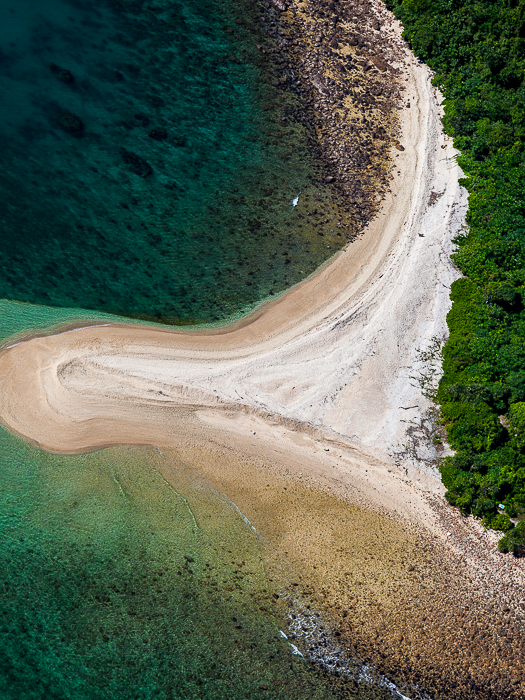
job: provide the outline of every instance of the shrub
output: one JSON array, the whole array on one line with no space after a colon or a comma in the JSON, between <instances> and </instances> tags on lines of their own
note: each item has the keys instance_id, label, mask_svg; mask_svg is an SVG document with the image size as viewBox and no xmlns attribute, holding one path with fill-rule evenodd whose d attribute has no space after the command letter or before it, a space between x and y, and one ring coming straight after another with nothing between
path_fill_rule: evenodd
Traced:
<instances>
[{"instance_id":1,"label":"shrub","mask_svg":"<svg viewBox=\"0 0 525 700\"><path fill-rule=\"evenodd\" d=\"M449 338L443 350L443 375L436 396L455 456L446 459L440 468L449 502L466 512L485 518L483 522L507 531L500 543L501 551L517 551L523 546L523 527L509 528L509 516L497 514L497 503L503 503L513 518L525 511L525 226L525 0L501 0L492 3L475 0L390 0L389 5L404 24L404 34L415 53L434 70L434 83L444 92L444 127L461 153L457 159L465 175L461 182L469 192L468 229L456 238L457 249L453 259L464 275L451 286L452 308L448 315Z\"/></svg>"},{"instance_id":2,"label":"shrub","mask_svg":"<svg viewBox=\"0 0 525 700\"><path fill-rule=\"evenodd\" d=\"M516 555L522 552L525 546L525 521L521 521L517 526L509 531L498 543L499 550L503 552L511 552Z\"/></svg>"},{"instance_id":3,"label":"shrub","mask_svg":"<svg viewBox=\"0 0 525 700\"><path fill-rule=\"evenodd\" d=\"M495 514L491 514L484 518L482 522L485 527L495 530L506 532L512 529L514 526L507 514L499 513Z\"/></svg>"},{"instance_id":4,"label":"shrub","mask_svg":"<svg viewBox=\"0 0 525 700\"><path fill-rule=\"evenodd\" d=\"M508 415L508 421L510 441L513 446L522 453L525 452L525 402L519 402L512 405Z\"/></svg>"}]
</instances>

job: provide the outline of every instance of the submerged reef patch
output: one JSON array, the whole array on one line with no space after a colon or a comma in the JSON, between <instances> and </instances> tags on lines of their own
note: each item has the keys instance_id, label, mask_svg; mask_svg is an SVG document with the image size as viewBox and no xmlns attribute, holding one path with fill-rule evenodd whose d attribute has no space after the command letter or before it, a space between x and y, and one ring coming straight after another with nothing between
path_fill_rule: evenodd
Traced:
<instances>
[{"instance_id":1,"label":"submerged reef patch","mask_svg":"<svg viewBox=\"0 0 525 700\"><path fill-rule=\"evenodd\" d=\"M387 52L372 47L374 28L354 24L351 2L335 5L335 12L322 6L237 2L169 3L98 0L92 3L64 1L56 13L52 2L29 14L20 6L1 5L0 16L8 41L1 86L15 96L0 116L4 165L0 177L3 208L0 254L0 296L49 305L86 308L172 324L220 321L246 311L305 278L353 238L377 209L381 191L386 189L389 144L395 136L396 80ZM359 43L353 48L351 31L359 34Z\"/></svg>"}]
</instances>

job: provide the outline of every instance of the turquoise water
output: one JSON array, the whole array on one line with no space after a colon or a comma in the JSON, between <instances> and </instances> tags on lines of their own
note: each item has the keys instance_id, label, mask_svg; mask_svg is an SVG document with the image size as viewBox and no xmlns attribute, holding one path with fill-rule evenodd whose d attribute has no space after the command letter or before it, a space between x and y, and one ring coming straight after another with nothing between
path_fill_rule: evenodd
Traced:
<instances>
[{"instance_id":1,"label":"turquoise water","mask_svg":"<svg viewBox=\"0 0 525 700\"><path fill-rule=\"evenodd\" d=\"M187 502L165 483L149 463L153 460L147 452L111 450L82 457L59 458L39 452L2 432L1 440L3 458L0 500L1 543L0 624L0 692L2 698L127 698L258 697L259 684L269 683L286 651L273 620L254 615L251 589L262 595L265 585L257 543L240 518L210 493L200 509L198 501L194 516ZM213 529L199 525L204 515L213 519ZM244 563L241 577L232 559ZM225 586L231 589L241 583L235 594L224 592ZM237 630L235 617L243 628Z\"/></svg>"},{"instance_id":2,"label":"turquoise water","mask_svg":"<svg viewBox=\"0 0 525 700\"><path fill-rule=\"evenodd\" d=\"M182 0L0 0L0 88L6 96L0 116L0 195L3 205L0 220L0 296L48 305L86 308L170 323L219 321L248 309L304 278L346 242L338 206L307 146L307 133L293 118L297 97L275 74L256 46L264 40L257 4L244 0ZM304 216L306 209L318 212L315 225ZM279 67L285 81L292 78L286 65ZM291 203L300 194L299 207Z\"/></svg>"},{"instance_id":3,"label":"turquoise water","mask_svg":"<svg viewBox=\"0 0 525 700\"><path fill-rule=\"evenodd\" d=\"M340 689L334 688L329 676L318 673L301 658L290 653L290 645L280 636L278 623L267 610L269 588L258 538L226 499L205 485L181 481L179 492L168 486L154 467L159 458L152 450L113 449L73 458L48 455L1 431L2 475L0 494L0 698L123 698L297 698L378 697L365 686L360 691L354 683L344 683Z\"/></svg>"},{"instance_id":4,"label":"turquoise water","mask_svg":"<svg viewBox=\"0 0 525 700\"><path fill-rule=\"evenodd\" d=\"M386 690L321 672L292 652L289 643L279 634L283 623L272 609L272 595L288 582L285 563L282 582L267 576L268 548L229 500L201 478L195 468L161 454L156 448L119 447L76 456L51 455L27 444L0 427L0 698L8 700L91 699L242 700L268 698L287 700L392 697ZM54 309L4 300L0 305L0 340L21 334L27 328L42 330L56 324L97 320L97 314L71 309ZM169 485L160 474L167 465L174 476Z\"/></svg>"}]
</instances>

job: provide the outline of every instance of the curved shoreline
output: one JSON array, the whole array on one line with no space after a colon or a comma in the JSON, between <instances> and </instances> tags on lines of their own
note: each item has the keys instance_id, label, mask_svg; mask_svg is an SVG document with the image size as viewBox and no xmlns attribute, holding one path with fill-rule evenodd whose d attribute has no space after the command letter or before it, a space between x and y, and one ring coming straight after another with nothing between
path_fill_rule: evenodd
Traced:
<instances>
[{"instance_id":1,"label":"curved shoreline","mask_svg":"<svg viewBox=\"0 0 525 700\"><path fill-rule=\"evenodd\" d=\"M257 455L272 454L279 460L306 440L296 471L315 479L323 473L338 477L338 483L358 484L359 502L429 528L430 514L423 492L443 493L441 480L403 463L403 471L420 488L402 485L392 453L404 437L404 420L422 415L426 404L409 379L416 361L416 348L445 331L445 313L449 306L447 285L455 275L445 248L454 232L454 213L461 199L453 148L439 128L439 112L427 68L411 60L407 50L408 91L413 106L402 114L402 142L405 148L397 157L397 176L379 214L359 238L321 270L274 301L231 325L211 330L174 330L122 324L83 325L58 334L22 339L0 351L0 421L13 432L50 452L76 453L122 444L177 447L200 438L215 441L217 430L231 447L257 432ZM327 451L335 447L346 459L325 469L320 458L321 443Z\"/></svg>"},{"instance_id":2,"label":"curved shoreline","mask_svg":"<svg viewBox=\"0 0 525 700\"><path fill-rule=\"evenodd\" d=\"M416 392L405 383L400 387L399 366L410 364L415 348L443 330L449 294L444 285L455 274L442 252L444 242L450 238L449 223L459 195L457 166L450 159L454 150L438 131L438 108L433 97L428 68L407 61L412 107L404 111L402 127L404 149L395 160L399 172L379 213L362 236L322 269L278 298L229 326L204 330L168 330L119 324L83 328L74 332L22 341L0 353L1 392L0 420L10 429L52 451L74 452L110 444L163 443L157 428L148 440L141 413L179 404L249 408L331 430L345 438L385 452L400 435L395 425L400 409ZM97 435L97 420L112 423L111 438L105 428ZM432 191L440 195L432 207L427 207ZM371 400L357 411L356 403L362 403L365 391ZM100 401L113 392L106 407ZM82 388L81 376L89 381ZM373 422L363 431L363 422Z\"/></svg>"}]
</instances>

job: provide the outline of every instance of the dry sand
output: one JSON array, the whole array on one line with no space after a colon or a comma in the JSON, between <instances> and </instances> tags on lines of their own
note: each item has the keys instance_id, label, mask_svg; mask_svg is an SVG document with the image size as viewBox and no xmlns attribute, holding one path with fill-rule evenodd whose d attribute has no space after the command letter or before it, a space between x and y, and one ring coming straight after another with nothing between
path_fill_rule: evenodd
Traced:
<instances>
[{"instance_id":1,"label":"dry sand","mask_svg":"<svg viewBox=\"0 0 525 700\"><path fill-rule=\"evenodd\" d=\"M381 211L362 236L322 270L246 320L214 331L178 332L133 326L113 325L29 340L3 352L0 365L2 394L0 416L6 425L49 450L71 452L107 444L138 442L170 442L170 428L162 433L148 422L152 409L185 405L248 407L331 431L366 448L388 453L403 436L402 419L414 417L413 405L423 408L422 400L409 378L416 361L416 348L427 344L432 336L444 333L449 286L454 274L446 249L466 201L458 185L458 172L451 143L444 138L439 127L439 113L427 67L409 63L407 93L412 106L404 112L402 140L405 151L396 156L395 181ZM432 204L431 192L441 195Z\"/></svg>"},{"instance_id":2,"label":"dry sand","mask_svg":"<svg viewBox=\"0 0 525 700\"><path fill-rule=\"evenodd\" d=\"M116 324L70 329L49 336L21 339L0 351L0 419L10 430L52 452L74 453L116 444L139 444L171 447L202 442L245 451L247 458L273 462L283 469L352 500L430 529L446 539L448 535L427 503L429 494L442 495L444 490L438 476L391 457L403 441L406 421L422 415L428 405L410 377L418 366L417 348L429 346L434 336L444 336L450 284L457 275L449 259L451 240L465 220L466 196L458 184L459 172L453 147L440 128L439 95L432 86L428 68L416 62L406 49L398 50L410 106L402 113L401 140L405 151L395 151L392 187L379 213L362 236L317 273L275 301L261 306L255 313L231 325L212 329L185 331Z\"/></svg>"},{"instance_id":3,"label":"dry sand","mask_svg":"<svg viewBox=\"0 0 525 700\"><path fill-rule=\"evenodd\" d=\"M240 434L248 435L258 420L259 444L266 435L266 451L286 440L275 426L292 420L296 431L337 442L359 465L382 465L376 484L388 484L388 471L397 462L390 456L403 441L405 420L418 417L427 405L410 378L417 366L417 348L429 345L433 336L444 336L450 282L457 276L448 257L450 241L462 223L467 200L457 181L459 174L452 145L440 130L440 109L429 71L405 53L406 95L412 105L402 113L402 152L395 151L394 181L381 210L362 236L315 275L235 324L210 330L180 331L117 324L68 330L51 336L26 339L5 348L0 355L0 419L9 429L53 452L78 452L114 444L176 445L190 415L198 416L201 433L219 428L233 444ZM425 507L417 518L413 508L401 507L398 486L390 484L380 506L426 521ZM426 490L442 493L440 481L403 464L403 469ZM321 469L317 449L309 448L302 471L313 475ZM340 478L345 479L349 469L339 464Z\"/></svg>"},{"instance_id":4,"label":"dry sand","mask_svg":"<svg viewBox=\"0 0 525 700\"><path fill-rule=\"evenodd\" d=\"M405 422L422 414L427 404L410 378L417 366L417 348L430 344L433 336L444 336L449 286L456 275L448 256L450 241L463 220L467 200L459 185L454 149L440 129L438 98L428 68L415 62L407 50L399 60L405 72L406 95L412 105L402 113L401 140L405 151L395 151L392 187L381 210L363 235L316 274L248 317L230 326L206 330L182 331L116 324L84 327L14 342L0 353L0 420L11 430L51 452L74 453L116 444L153 444L161 448L202 441L238 451L241 445L248 458L269 461L356 502L436 530L438 521L425 500L428 494L443 494L440 479L391 457L404 439Z\"/></svg>"}]
</instances>

